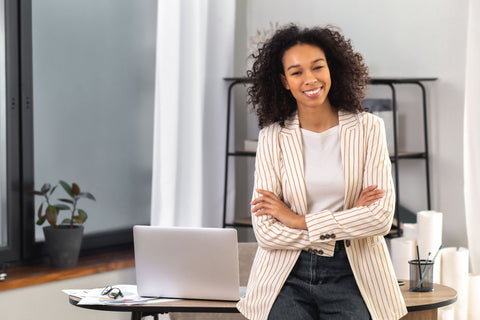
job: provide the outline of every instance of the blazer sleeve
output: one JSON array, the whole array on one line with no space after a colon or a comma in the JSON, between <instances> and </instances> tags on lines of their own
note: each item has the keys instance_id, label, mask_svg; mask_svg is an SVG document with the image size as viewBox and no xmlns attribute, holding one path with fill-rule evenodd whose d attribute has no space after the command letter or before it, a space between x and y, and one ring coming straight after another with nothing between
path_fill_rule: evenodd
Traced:
<instances>
[{"instance_id":1,"label":"blazer sleeve","mask_svg":"<svg viewBox=\"0 0 480 320\"><path fill-rule=\"evenodd\" d=\"M310 241L314 244L333 237L338 240L360 238L371 236L385 235L389 232L394 214L395 200L395 195L391 173L391 163L387 148L384 124L382 119L370 114L364 114L361 121L363 126L364 142L364 159L363 172L357 172L362 178L362 188L353 194L345 197L352 197L352 206L358 198L362 189L374 184L385 191L384 197L371 205L352 208L348 208L342 211L334 212L327 210L306 215L306 220ZM357 166L354 166L355 170L363 170Z\"/></svg>"},{"instance_id":2,"label":"blazer sleeve","mask_svg":"<svg viewBox=\"0 0 480 320\"><path fill-rule=\"evenodd\" d=\"M278 125L272 125L261 130L259 134L258 144L255 163L255 170L254 189L252 199L255 199L260 196L256 191L258 189L266 190L272 192L284 202L280 174L280 162L281 154L278 141L279 129ZM269 215L256 216L252 213L252 220L253 228L259 246L265 249L303 249L311 245L309 235L306 230L294 229L287 227L273 217Z\"/></svg>"}]
</instances>

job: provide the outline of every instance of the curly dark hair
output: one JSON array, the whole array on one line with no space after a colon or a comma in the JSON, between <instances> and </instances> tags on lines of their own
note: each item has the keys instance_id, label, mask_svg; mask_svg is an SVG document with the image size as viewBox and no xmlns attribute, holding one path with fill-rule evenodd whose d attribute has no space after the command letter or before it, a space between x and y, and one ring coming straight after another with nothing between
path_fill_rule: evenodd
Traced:
<instances>
[{"instance_id":1,"label":"curly dark hair","mask_svg":"<svg viewBox=\"0 0 480 320\"><path fill-rule=\"evenodd\" d=\"M297 110L296 101L290 91L285 89L282 84L280 75L284 73L282 58L286 51L297 44L307 44L319 47L325 54L331 77L331 88L328 94L329 101L334 108L350 112L359 112L364 110L362 103L369 78L368 73L368 68L365 64L362 56L353 50L350 40L346 39L338 30L330 26L322 28L318 27L302 29L292 24L283 27L276 31L274 35L261 46L256 54L251 54L254 61L252 69L247 71L248 80L252 85L248 87L247 92L249 96L248 102L252 104L258 118L260 128L278 122L283 126L285 120L291 117Z\"/></svg>"}]
</instances>

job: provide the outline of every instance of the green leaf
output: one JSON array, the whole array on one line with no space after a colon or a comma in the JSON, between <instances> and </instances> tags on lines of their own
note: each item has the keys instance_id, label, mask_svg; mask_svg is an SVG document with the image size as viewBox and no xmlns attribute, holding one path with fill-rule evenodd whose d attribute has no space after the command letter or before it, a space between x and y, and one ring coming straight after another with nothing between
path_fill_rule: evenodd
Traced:
<instances>
[{"instance_id":1,"label":"green leaf","mask_svg":"<svg viewBox=\"0 0 480 320\"><path fill-rule=\"evenodd\" d=\"M36 223L37 225L41 225L45 222L46 218L46 216L43 216L39 217L39 218Z\"/></svg>"},{"instance_id":2,"label":"green leaf","mask_svg":"<svg viewBox=\"0 0 480 320\"><path fill-rule=\"evenodd\" d=\"M70 210L70 207L66 205L60 204L55 204L54 206L57 210L61 211L59 210Z\"/></svg>"},{"instance_id":3,"label":"green leaf","mask_svg":"<svg viewBox=\"0 0 480 320\"><path fill-rule=\"evenodd\" d=\"M82 223L83 223L87 220L88 216L86 212L84 210L80 209L78 209L78 215L79 213L78 217L80 218L81 222Z\"/></svg>"},{"instance_id":4,"label":"green leaf","mask_svg":"<svg viewBox=\"0 0 480 320\"><path fill-rule=\"evenodd\" d=\"M57 199L60 201L72 204L74 203L71 199L61 198L62 199Z\"/></svg>"},{"instance_id":5,"label":"green leaf","mask_svg":"<svg viewBox=\"0 0 480 320\"><path fill-rule=\"evenodd\" d=\"M91 200L96 201L95 197L90 193L88 192L81 192L78 196L83 198L87 198Z\"/></svg>"},{"instance_id":6,"label":"green leaf","mask_svg":"<svg viewBox=\"0 0 480 320\"><path fill-rule=\"evenodd\" d=\"M86 192L86 197L91 200L96 201L95 197L93 196L94 195L88 192Z\"/></svg>"},{"instance_id":7,"label":"green leaf","mask_svg":"<svg viewBox=\"0 0 480 320\"><path fill-rule=\"evenodd\" d=\"M39 208L38 213L37 215L39 219L42 217L43 209L43 204L45 203L42 203Z\"/></svg>"},{"instance_id":8,"label":"green leaf","mask_svg":"<svg viewBox=\"0 0 480 320\"><path fill-rule=\"evenodd\" d=\"M75 222L80 223L82 223L83 222L79 216L74 216L73 218Z\"/></svg>"},{"instance_id":9,"label":"green leaf","mask_svg":"<svg viewBox=\"0 0 480 320\"><path fill-rule=\"evenodd\" d=\"M58 209L53 206L48 206L46 210L46 218L50 225L56 227L56 225L58 214Z\"/></svg>"},{"instance_id":10,"label":"green leaf","mask_svg":"<svg viewBox=\"0 0 480 320\"><path fill-rule=\"evenodd\" d=\"M76 183L72 183L72 191L74 195L78 195L80 193L80 189L78 185Z\"/></svg>"},{"instance_id":11,"label":"green leaf","mask_svg":"<svg viewBox=\"0 0 480 320\"><path fill-rule=\"evenodd\" d=\"M74 194L72 189L65 181L61 180L60 179L60 184L67 193L68 195L69 193L70 197L74 198Z\"/></svg>"},{"instance_id":12,"label":"green leaf","mask_svg":"<svg viewBox=\"0 0 480 320\"><path fill-rule=\"evenodd\" d=\"M62 224L68 224L72 221L69 219L64 219L62 222Z\"/></svg>"},{"instance_id":13,"label":"green leaf","mask_svg":"<svg viewBox=\"0 0 480 320\"><path fill-rule=\"evenodd\" d=\"M45 183L41 188L41 190L42 194L46 194L51 188L51 185L49 183Z\"/></svg>"},{"instance_id":14,"label":"green leaf","mask_svg":"<svg viewBox=\"0 0 480 320\"><path fill-rule=\"evenodd\" d=\"M51 195L52 195L56 189L58 185L56 185L51 189L50 194Z\"/></svg>"}]
</instances>

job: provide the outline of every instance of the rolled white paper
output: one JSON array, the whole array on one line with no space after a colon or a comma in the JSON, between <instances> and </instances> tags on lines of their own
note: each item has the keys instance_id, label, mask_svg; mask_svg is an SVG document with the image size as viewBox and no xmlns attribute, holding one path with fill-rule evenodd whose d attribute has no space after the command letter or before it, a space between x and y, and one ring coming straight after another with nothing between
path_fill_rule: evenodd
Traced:
<instances>
[{"instance_id":1,"label":"rolled white paper","mask_svg":"<svg viewBox=\"0 0 480 320\"><path fill-rule=\"evenodd\" d=\"M403 233L402 237L416 241L417 239L417 224L411 223L404 223L403 226Z\"/></svg>"},{"instance_id":2,"label":"rolled white paper","mask_svg":"<svg viewBox=\"0 0 480 320\"><path fill-rule=\"evenodd\" d=\"M450 247L442 249L441 254L442 257L441 262L441 284L451 287L457 291L457 302L453 305L455 316L455 320L467 320L468 308L469 274L468 275L469 265L469 251L465 248L460 248L458 249Z\"/></svg>"},{"instance_id":3,"label":"rolled white paper","mask_svg":"<svg viewBox=\"0 0 480 320\"><path fill-rule=\"evenodd\" d=\"M438 320L455 320L454 314L454 310L453 306L446 306L448 307L439 308L438 311Z\"/></svg>"},{"instance_id":4,"label":"rolled white paper","mask_svg":"<svg viewBox=\"0 0 480 320\"><path fill-rule=\"evenodd\" d=\"M468 311L468 320L480 320L480 274L469 274L469 278Z\"/></svg>"},{"instance_id":5,"label":"rolled white paper","mask_svg":"<svg viewBox=\"0 0 480 320\"><path fill-rule=\"evenodd\" d=\"M442 243L442 237L443 215L441 212L433 211L421 211L417 213L417 244L419 248L420 259L427 259L428 254L430 253L430 259L434 256ZM437 284L440 280L440 272L441 268L439 263L436 260L433 271L433 281Z\"/></svg>"},{"instance_id":6,"label":"rolled white paper","mask_svg":"<svg viewBox=\"0 0 480 320\"><path fill-rule=\"evenodd\" d=\"M416 259L416 241L402 237L397 238L393 238L390 240L391 256L392 262L396 275L398 279L409 280L409 266L408 261L411 260Z\"/></svg>"}]
</instances>

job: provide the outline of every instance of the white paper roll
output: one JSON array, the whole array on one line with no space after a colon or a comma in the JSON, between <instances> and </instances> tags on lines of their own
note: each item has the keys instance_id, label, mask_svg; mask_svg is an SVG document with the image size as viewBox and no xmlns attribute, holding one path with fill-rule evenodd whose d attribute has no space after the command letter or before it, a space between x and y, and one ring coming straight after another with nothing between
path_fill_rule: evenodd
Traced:
<instances>
[{"instance_id":1,"label":"white paper roll","mask_svg":"<svg viewBox=\"0 0 480 320\"><path fill-rule=\"evenodd\" d=\"M449 306L447 307L439 308L438 311L438 320L455 320L454 314L454 310L453 306Z\"/></svg>"},{"instance_id":2,"label":"white paper roll","mask_svg":"<svg viewBox=\"0 0 480 320\"><path fill-rule=\"evenodd\" d=\"M457 302L453 305L455 314L455 320L467 320L468 308L469 274L468 275L469 265L469 251L465 248L460 248L458 249L449 247L442 249L441 254L442 257L441 262L441 284L451 287L457 291Z\"/></svg>"},{"instance_id":3,"label":"white paper roll","mask_svg":"<svg viewBox=\"0 0 480 320\"><path fill-rule=\"evenodd\" d=\"M392 262L396 275L398 279L409 280L409 266L408 261L411 260L416 259L416 241L402 237L397 238L393 238L390 240L391 256Z\"/></svg>"},{"instance_id":4,"label":"white paper roll","mask_svg":"<svg viewBox=\"0 0 480 320\"><path fill-rule=\"evenodd\" d=\"M433 257L442 243L442 235L443 215L441 212L433 211L421 211L417 213L417 244L419 248L420 259L426 259L430 252L430 257ZM433 281L436 283L440 282L440 277L441 267L437 260L433 270Z\"/></svg>"},{"instance_id":5,"label":"white paper roll","mask_svg":"<svg viewBox=\"0 0 480 320\"><path fill-rule=\"evenodd\" d=\"M468 320L480 320L480 274L469 274L469 278L468 311Z\"/></svg>"},{"instance_id":6,"label":"white paper roll","mask_svg":"<svg viewBox=\"0 0 480 320\"><path fill-rule=\"evenodd\" d=\"M403 226L403 235L402 235L404 238L411 239L415 241L417 240L417 224L411 223L404 223Z\"/></svg>"}]
</instances>

